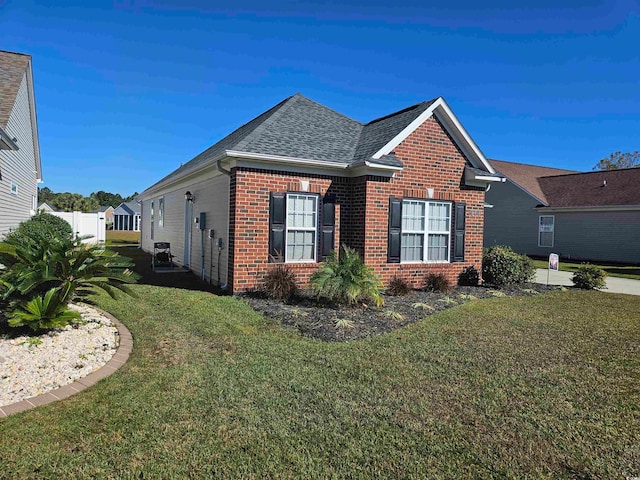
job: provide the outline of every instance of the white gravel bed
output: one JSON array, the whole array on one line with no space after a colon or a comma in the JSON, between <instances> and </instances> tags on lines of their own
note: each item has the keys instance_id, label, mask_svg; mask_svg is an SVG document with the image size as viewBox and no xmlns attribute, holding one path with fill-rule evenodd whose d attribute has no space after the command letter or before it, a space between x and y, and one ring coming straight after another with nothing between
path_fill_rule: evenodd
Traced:
<instances>
[{"instance_id":1,"label":"white gravel bed","mask_svg":"<svg viewBox=\"0 0 640 480\"><path fill-rule=\"evenodd\" d=\"M80 312L83 322L77 326L68 326L62 329L53 330L38 337L23 336L14 338L0 335L0 406L8 405L46 392L71 383L94 372L109 361L116 352L119 340L117 329L108 318L89 306L83 305L70 305L70 308Z\"/></svg>"}]
</instances>

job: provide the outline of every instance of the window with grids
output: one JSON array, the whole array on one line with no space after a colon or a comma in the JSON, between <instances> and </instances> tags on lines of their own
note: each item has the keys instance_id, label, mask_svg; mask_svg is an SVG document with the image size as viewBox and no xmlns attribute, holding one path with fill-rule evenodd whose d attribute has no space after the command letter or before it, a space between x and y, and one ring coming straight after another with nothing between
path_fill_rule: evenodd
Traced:
<instances>
[{"instance_id":1,"label":"window with grids","mask_svg":"<svg viewBox=\"0 0 640 480\"><path fill-rule=\"evenodd\" d=\"M291 194L287 194L286 245L286 261L295 262L315 261L317 248L317 195Z\"/></svg>"},{"instance_id":2,"label":"window with grids","mask_svg":"<svg viewBox=\"0 0 640 480\"><path fill-rule=\"evenodd\" d=\"M538 245L541 247L554 247L554 215L549 215L547 216L539 216L539 232Z\"/></svg>"},{"instance_id":3,"label":"window with grids","mask_svg":"<svg viewBox=\"0 0 640 480\"><path fill-rule=\"evenodd\" d=\"M451 203L445 202L431 202L416 200L404 200L402 206L402 227L401 250L401 261L410 262L448 262L450 258Z\"/></svg>"}]
</instances>

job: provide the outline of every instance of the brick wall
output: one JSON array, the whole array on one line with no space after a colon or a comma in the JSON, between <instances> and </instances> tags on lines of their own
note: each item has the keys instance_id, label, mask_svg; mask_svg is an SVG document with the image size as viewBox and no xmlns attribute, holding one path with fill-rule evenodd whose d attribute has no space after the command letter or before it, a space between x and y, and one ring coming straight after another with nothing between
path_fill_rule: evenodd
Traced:
<instances>
[{"instance_id":1,"label":"brick wall","mask_svg":"<svg viewBox=\"0 0 640 480\"><path fill-rule=\"evenodd\" d=\"M270 265L268 261L269 225L269 192L301 191L300 180L309 180L309 192L324 195L328 193L336 195L336 225L335 246L344 243L354 248L364 256L365 262L373 267L386 283L395 275L405 277L416 287L421 286L427 272L443 272L453 284L464 267L474 265L480 270L483 238L484 204L484 189L461 186L466 159L436 119L430 118L395 149L395 154L404 164L404 170L395 173L394 178L372 177L341 178L319 175L288 174L276 171L234 168L232 172L230 197L229 282L234 292L258 287ZM402 197L427 198L427 188L434 188L434 199L466 203L465 261L447 264L387 264L388 209L390 196ZM312 273L318 268L318 264L289 264L297 273L301 284L305 285Z\"/></svg>"},{"instance_id":2,"label":"brick wall","mask_svg":"<svg viewBox=\"0 0 640 480\"><path fill-rule=\"evenodd\" d=\"M377 177L368 177L366 189L367 214L365 218L366 243L365 250L365 262L373 267L386 284L394 275L404 277L416 287L422 286L426 274L430 272L444 273L452 284L457 283L457 277L464 267L474 264L480 271L483 238L484 204L484 189L480 188L461 186L466 160L453 141L435 118L431 117L395 148L395 154L404 163L404 168L390 180ZM389 196L401 198L427 198L427 188L433 188L434 192L433 199L457 202L466 202L465 261L445 264L387 264L387 241ZM450 247L453 250L453 234Z\"/></svg>"},{"instance_id":3,"label":"brick wall","mask_svg":"<svg viewBox=\"0 0 640 480\"><path fill-rule=\"evenodd\" d=\"M328 193L336 195L336 218L335 247L339 245L341 234L341 223L347 225L346 219L341 222L340 206L349 202L349 179L317 175L299 175L273 171L234 168L231 177L231 185L236 195L231 194L230 209L230 284L235 292L258 287L270 266L268 249L269 239L269 210L270 192L301 192L300 180L309 180L309 193L319 193L322 197ZM312 273L319 267L318 263L289 264L297 274L301 284L305 285Z\"/></svg>"}]
</instances>

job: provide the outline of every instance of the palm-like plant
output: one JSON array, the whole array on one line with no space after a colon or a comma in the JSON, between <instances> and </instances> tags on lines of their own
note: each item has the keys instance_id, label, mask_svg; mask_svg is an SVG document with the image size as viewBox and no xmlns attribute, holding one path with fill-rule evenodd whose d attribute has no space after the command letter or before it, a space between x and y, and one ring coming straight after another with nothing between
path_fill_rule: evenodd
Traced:
<instances>
[{"instance_id":1,"label":"palm-like plant","mask_svg":"<svg viewBox=\"0 0 640 480\"><path fill-rule=\"evenodd\" d=\"M382 283L371 267L367 266L355 250L343 245L339 255L333 250L328 259L323 263L322 267L313 274L310 280L311 290L319 297L325 297L337 302L351 304L371 299L380 307L383 303L382 297L380 293Z\"/></svg>"},{"instance_id":2,"label":"palm-like plant","mask_svg":"<svg viewBox=\"0 0 640 480\"><path fill-rule=\"evenodd\" d=\"M28 325L34 328L52 328L43 325L53 324L53 317L71 319L66 306L71 300L80 299L90 303L89 296L101 290L115 298L116 290L132 295L128 285L135 283L137 278L129 268L133 265L128 259L101 247L84 245L81 238L73 239L53 235L48 238L18 242L0 242L0 263L6 267L0 274L0 299L9 303L7 314L13 325ZM58 304L61 308L54 308L54 304ZM34 318L41 314L39 321Z\"/></svg>"},{"instance_id":3,"label":"palm-like plant","mask_svg":"<svg viewBox=\"0 0 640 480\"><path fill-rule=\"evenodd\" d=\"M78 312L68 309L62 301L59 290L53 287L43 295L38 295L30 300L16 305L8 322L10 326L18 327L27 325L35 330L44 329L61 328L72 322L80 319L80 315Z\"/></svg>"}]
</instances>

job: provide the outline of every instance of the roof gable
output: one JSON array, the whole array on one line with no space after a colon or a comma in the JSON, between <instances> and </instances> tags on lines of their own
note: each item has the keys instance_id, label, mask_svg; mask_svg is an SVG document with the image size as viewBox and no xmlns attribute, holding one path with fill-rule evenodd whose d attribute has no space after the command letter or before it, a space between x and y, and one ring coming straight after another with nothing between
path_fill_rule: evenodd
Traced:
<instances>
[{"instance_id":1,"label":"roof gable","mask_svg":"<svg viewBox=\"0 0 640 480\"><path fill-rule=\"evenodd\" d=\"M430 117L435 115L456 144L473 167L479 168L493 174L495 173L494 169L477 145L459 121L443 98L439 97L429 102L427 108L423 111L405 127L392 139L378 151L373 154L374 160L392 152L394 148L403 141Z\"/></svg>"},{"instance_id":2,"label":"roof gable","mask_svg":"<svg viewBox=\"0 0 640 480\"><path fill-rule=\"evenodd\" d=\"M141 208L139 203L135 201L129 201L131 202L122 203L114 210L114 214L123 215L132 215L141 213Z\"/></svg>"},{"instance_id":3,"label":"roof gable","mask_svg":"<svg viewBox=\"0 0 640 480\"><path fill-rule=\"evenodd\" d=\"M492 159L490 162L496 170L505 176L512 182L544 204L549 204L546 196L539 183L539 178L549 176L573 173L577 173L576 171L547 167L511 162L501 161Z\"/></svg>"}]
</instances>

